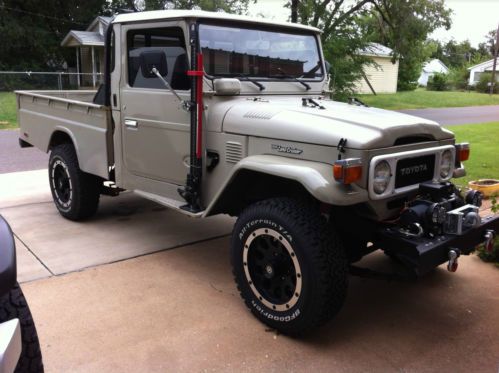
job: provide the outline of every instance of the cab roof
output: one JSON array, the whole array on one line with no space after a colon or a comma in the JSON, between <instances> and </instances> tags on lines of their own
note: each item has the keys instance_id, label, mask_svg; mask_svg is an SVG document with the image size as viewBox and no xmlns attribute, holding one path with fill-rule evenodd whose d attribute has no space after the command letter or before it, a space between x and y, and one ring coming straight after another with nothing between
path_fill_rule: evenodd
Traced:
<instances>
[{"instance_id":1,"label":"cab roof","mask_svg":"<svg viewBox=\"0 0 499 373\"><path fill-rule=\"evenodd\" d=\"M299 24L284 22L279 22L259 17L252 17L219 12L213 12L197 10L160 10L156 11L150 11L120 14L114 18L113 23L121 23L138 22L175 19L200 19L225 20L239 22L258 24L298 29L310 31L317 33L321 33L322 31L314 27Z\"/></svg>"}]
</instances>

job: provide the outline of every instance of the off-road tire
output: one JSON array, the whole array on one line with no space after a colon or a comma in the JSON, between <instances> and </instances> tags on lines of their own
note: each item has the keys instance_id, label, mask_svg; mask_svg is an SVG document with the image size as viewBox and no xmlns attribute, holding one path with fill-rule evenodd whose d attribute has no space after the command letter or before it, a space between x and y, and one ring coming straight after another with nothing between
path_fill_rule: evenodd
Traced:
<instances>
[{"instance_id":1,"label":"off-road tire","mask_svg":"<svg viewBox=\"0 0 499 373\"><path fill-rule=\"evenodd\" d=\"M306 333L330 320L341 308L346 297L348 278L348 268L346 255L338 236L322 218L317 208L309 203L286 198L273 198L250 205L240 215L235 225L231 241L231 262L236 283L241 296L250 310L259 320L282 333L290 335L300 335ZM301 277L301 291L297 296L279 306L280 311L256 289L256 283L249 273L250 258L249 253L244 254L245 250L252 250L255 234L261 235L264 241L267 230L273 234L278 233L280 241L292 249L289 256L297 259L298 267L294 265L301 272L301 276L295 270L295 292L298 288L298 277ZM256 271L260 271L258 264ZM278 245L273 241L272 245Z\"/></svg>"},{"instance_id":2,"label":"off-road tire","mask_svg":"<svg viewBox=\"0 0 499 373\"><path fill-rule=\"evenodd\" d=\"M54 147L50 155L48 171L50 187L55 205L62 216L70 220L78 221L86 219L92 216L96 213L98 207L100 196L100 191L102 184L102 179L96 176L84 172L80 169L75 149L72 144L65 143ZM56 185L58 172L66 173L69 177L70 192L68 199L62 197L64 193L59 190ZM59 197L58 193L62 194Z\"/></svg>"},{"instance_id":3,"label":"off-road tire","mask_svg":"<svg viewBox=\"0 0 499 373\"><path fill-rule=\"evenodd\" d=\"M39 341L35 325L28 305L21 289L17 283L14 288L7 294L0 298L0 323L8 321L12 319L18 318L20 322L22 341L22 350L20 358L15 371L17 373L43 373L44 370L43 365Z\"/></svg>"}]
</instances>

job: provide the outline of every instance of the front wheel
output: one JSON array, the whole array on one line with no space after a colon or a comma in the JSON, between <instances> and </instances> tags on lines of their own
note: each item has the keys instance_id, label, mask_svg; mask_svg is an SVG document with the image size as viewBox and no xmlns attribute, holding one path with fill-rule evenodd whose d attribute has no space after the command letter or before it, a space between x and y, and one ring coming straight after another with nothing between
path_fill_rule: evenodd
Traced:
<instances>
[{"instance_id":1,"label":"front wheel","mask_svg":"<svg viewBox=\"0 0 499 373\"><path fill-rule=\"evenodd\" d=\"M302 334L324 323L335 315L340 309L346 297L348 268L345 253L337 236L322 219L318 210L306 203L286 198L276 198L255 203L243 211L236 222L231 241L231 259L235 280L241 295L251 312L260 320L283 333L293 335Z\"/></svg>"}]
</instances>

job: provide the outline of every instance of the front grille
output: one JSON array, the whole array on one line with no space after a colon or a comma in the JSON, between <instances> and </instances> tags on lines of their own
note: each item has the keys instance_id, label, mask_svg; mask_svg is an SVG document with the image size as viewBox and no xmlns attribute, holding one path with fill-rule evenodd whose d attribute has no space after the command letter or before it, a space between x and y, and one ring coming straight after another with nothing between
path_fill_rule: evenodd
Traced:
<instances>
[{"instance_id":1,"label":"front grille","mask_svg":"<svg viewBox=\"0 0 499 373\"><path fill-rule=\"evenodd\" d=\"M400 188L432 180L434 175L435 165L435 154L421 156L410 158L406 158L398 161L396 168L395 188Z\"/></svg>"}]
</instances>

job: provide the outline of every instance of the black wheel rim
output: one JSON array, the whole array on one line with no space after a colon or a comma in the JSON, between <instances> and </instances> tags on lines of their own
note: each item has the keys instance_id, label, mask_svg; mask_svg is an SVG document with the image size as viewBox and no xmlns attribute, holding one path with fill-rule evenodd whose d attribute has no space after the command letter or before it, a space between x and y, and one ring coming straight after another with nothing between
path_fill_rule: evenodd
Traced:
<instances>
[{"instance_id":1,"label":"black wheel rim","mask_svg":"<svg viewBox=\"0 0 499 373\"><path fill-rule=\"evenodd\" d=\"M245 273L249 284L254 293L262 303L275 310L284 311L291 308L298 300L301 289L301 273L299 264L294 251L288 241L280 234L270 229L259 229L250 235L245 245L243 259L243 264L245 267Z\"/></svg>"},{"instance_id":2,"label":"black wheel rim","mask_svg":"<svg viewBox=\"0 0 499 373\"><path fill-rule=\"evenodd\" d=\"M71 201L72 195L72 186L71 181L67 167L64 163L59 160L54 163L52 170L52 185L57 201L61 206L65 208L69 207Z\"/></svg>"}]
</instances>

